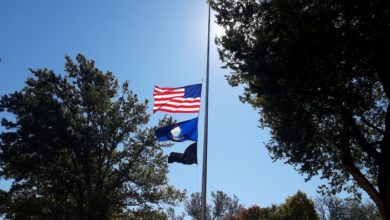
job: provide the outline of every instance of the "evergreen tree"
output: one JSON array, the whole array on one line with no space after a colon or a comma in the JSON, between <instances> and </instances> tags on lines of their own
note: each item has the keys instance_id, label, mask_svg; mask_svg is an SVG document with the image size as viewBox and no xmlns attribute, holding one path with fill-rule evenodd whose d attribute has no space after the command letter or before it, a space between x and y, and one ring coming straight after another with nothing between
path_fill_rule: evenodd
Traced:
<instances>
[{"instance_id":1,"label":"evergreen tree","mask_svg":"<svg viewBox=\"0 0 390 220\"><path fill-rule=\"evenodd\" d=\"M23 89L1 97L0 104L0 112L10 113L0 122L6 130L0 134L0 177L13 180L12 186L8 192L2 192L0 196L8 199L0 201L0 209L8 218L17 219L116 219L131 218L144 210L152 210L163 203L173 204L179 199L183 198L183 194L167 184L167 160L162 151L162 145L156 142L153 128L145 127L150 118L147 112L147 100L140 102L137 96L130 90L127 81L120 87L112 72L104 73L97 68L94 62L79 54L76 63L66 56L65 74L60 75L46 69L30 70L33 76L27 80Z\"/></svg>"}]
</instances>

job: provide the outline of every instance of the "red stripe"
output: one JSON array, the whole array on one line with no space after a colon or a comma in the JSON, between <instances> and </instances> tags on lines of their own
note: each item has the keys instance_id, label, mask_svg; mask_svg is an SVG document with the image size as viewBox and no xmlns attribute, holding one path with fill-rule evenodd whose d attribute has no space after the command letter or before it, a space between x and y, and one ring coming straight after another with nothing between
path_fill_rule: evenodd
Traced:
<instances>
[{"instance_id":1,"label":"red stripe","mask_svg":"<svg viewBox=\"0 0 390 220\"><path fill-rule=\"evenodd\" d=\"M173 105L178 106L176 107L185 106L195 106L200 105L200 102L175 102L170 101L166 102L155 102L154 105L155 106Z\"/></svg>"},{"instance_id":2,"label":"red stripe","mask_svg":"<svg viewBox=\"0 0 390 220\"><path fill-rule=\"evenodd\" d=\"M165 87L153 86L156 88L164 90L171 90L176 88Z\"/></svg>"},{"instance_id":3,"label":"red stripe","mask_svg":"<svg viewBox=\"0 0 390 220\"><path fill-rule=\"evenodd\" d=\"M184 92L183 88L154 88L154 93L160 93L171 92L175 92L173 91L178 92ZM183 91L178 91L180 89ZM164 91L159 91L159 90L163 90Z\"/></svg>"},{"instance_id":4,"label":"red stripe","mask_svg":"<svg viewBox=\"0 0 390 220\"><path fill-rule=\"evenodd\" d=\"M157 101L162 101L165 103L157 103L159 104L154 103L153 110L153 112L159 111L163 112L174 113L198 113L200 108L200 99L190 100L184 99L186 100L178 100L178 98L184 98L184 91L177 91L177 89L183 89L181 88L172 88L155 86L154 93L153 91L154 100ZM155 96L157 95L173 95L173 97L161 98L156 98ZM182 105L183 103L194 104L190 106ZM161 90L167 90L165 91L157 91L156 88L160 89ZM189 110L191 109L198 109L196 110ZM170 103L178 104L174 105ZM170 109L165 109L167 108L172 108Z\"/></svg>"},{"instance_id":5,"label":"red stripe","mask_svg":"<svg viewBox=\"0 0 390 220\"><path fill-rule=\"evenodd\" d=\"M184 98L184 92L166 92L162 93L153 93L153 96L160 95L174 95L183 96Z\"/></svg>"},{"instance_id":6,"label":"red stripe","mask_svg":"<svg viewBox=\"0 0 390 220\"><path fill-rule=\"evenodd\" d=\"M180 110L176 110L160 109L156 109L158 110L153 110L153 112L161 111L161 112L176 113L198 113L199 111L200 110L186 111Z\"/></svg>"},{"instance_id":7,"label":"red stripe","mask_svg":"<svg viewBox=\"0 0 390 220\"><path fill-rule=\"evenodd\" d=\"M185 89L183 88L156 88L155 86L154 91L159 92L175 91L183 91L183 93Z\"/></svg>"},{"instance_id":8,"label":"red stripe","mask_svg":"<svg viewBox=\"0 0 390 220\"><path fill-rule=\"evenodd\" d=\"M162 107L157 109L153 109L153 112L161 111L164 112L177 112L192 113L199 112L199 108L197 109L179 109L175 108L173 109L165 108L165 106Z\"/></svg>"},{"instance_id":9,"label":"red stripe","mask_svg":"<svg viewBox=\"0 0 390 220\"><path fill-rule=\"evenodd\" d=\"M162 92L158 91L154 91L154 94L165 94L168 93L166 94L175 93L183 93L186 91L182 91L178 90L180 91L176 90L167 90L169 91L164 91Z\"/></svg>"},{"instance_id":10,"label":"red stripe","mask_svg":"<svg viewBox=\"0 0 390 220\"><path fill-rule=\"evenodd\" d=\"M168 102L166 103L158 103L154 104L153 108L154 107L169 106L174 106L178 108L186 106L184 107L191 107L191 106L195 107L200 106L200 103L183 103L185 104L181 103Z\"/></svg>"},{"instance_id":11,"label":"red stripe","mask_svg":"<svg viewBox=\"0 0 390 220\"><path fill-rule=\"evenodd\" d=\"M200 103L199 105L186 106L184 105L176 106L178 105L166 104L163 104L159 105L154 105L154 107L165 107L180 108L198 108L200 107Z\"/></svg>"},{"instance_id":12,"label":"red stripe","mask_svg":"<svg viewBox=\"0 0 390 220\"><path fill-rule=\"evenodd\" d=\"M178 97L174 98L170 97L172 98L155 98L154 101L163 101L179 103L194 103L199 102L200 104L200 100L199 99L197 100L179 100L175 98L179 98Z\"/></svg>"},{"instance_id":13,"label":"red stripe","mask_svg":"<svg viewBox=\"0 0 390 220\"><path fill-rule=\"evenodd\" d=\"M166 106L168 107L177 108L198 108L200 107L200 103L197 103L193 105L177 105L171 104L165 103L167 104L156 104L152 107L154 108L158 108Z\"/></svg>"}]
</instances>

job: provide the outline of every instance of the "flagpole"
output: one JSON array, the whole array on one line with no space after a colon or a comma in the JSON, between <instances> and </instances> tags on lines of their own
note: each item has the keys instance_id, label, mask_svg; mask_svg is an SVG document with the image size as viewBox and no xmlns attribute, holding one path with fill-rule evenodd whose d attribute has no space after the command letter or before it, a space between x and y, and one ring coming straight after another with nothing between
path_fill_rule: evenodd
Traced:
<instances>
[{"instance_id":1,"label":"flagpole","mask_svg":"<svg viewBox=\"0 0 390 220\"><path fill-rule=\"evenodd\" d=\"M202 180L202 184L201 205L201 219L203 220L207 220L207 215L206 217L207 212L206 209L207 205L206 201L207 181L207 154L208 132L208 110L209 88L209 60L210 38L210 3L208 2L209 6L208 13L208 23L207 52L207 56L206 77L206 89L205 110L204 131L204 136L203 155L203 159Z\"/></svg>"}]
</instances>

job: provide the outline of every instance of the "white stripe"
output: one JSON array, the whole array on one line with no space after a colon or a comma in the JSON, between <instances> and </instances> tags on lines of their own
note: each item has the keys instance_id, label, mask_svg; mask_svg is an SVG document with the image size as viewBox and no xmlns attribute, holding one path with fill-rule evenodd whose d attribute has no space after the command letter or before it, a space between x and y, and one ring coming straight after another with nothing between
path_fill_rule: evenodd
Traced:
<instances>
[{"instance_id":1,"label":"white stripe","mask_svg":"<svg viewBox=\"0 0 390 220\"><path fill-rule=\"evenodd\" d=\"M164 102L171 101L200 101L200 97L194 98L185 98L179 97L175 97L169 100L165 100L166 101ZM155 102L158 101L160 101L159 98L155 98ZM165 101L163 100L161 100L161 101Z\"/></svg>"},{"instance_id":2,"label":"white stripe","mask_svg":"<svg viewBox=\"0 0 390 220\"><path fill-rule=\"evenodd\" d=\"M173 103L177 105L181 105L180 104L191 106L189 105L199 105L200 103L200 101L196 102L180 102L174 101L168 100L170 101L155 101L154 103L155 105L168 104L173 104Z\"/></svg>"},{"instance_id":3,"label":"white stripe","mask_svg":"<svg viewBox=\"0 0 390 220\"><path fill-rule=\"evenodd\" d=\"M173 97L182 98L184 95L184 93L180 93L178 94L161 95L154 95L155 100L156 99L165 98L175 98Z\"/></svg>"},{"instance_id":4,"label":"white stripe","mask_svg":"<svg viewBox=\"0 0 390 220\"><path fill-rule=\"evenodd\" d=\"M172 89L164 89L155 87L154 90L154 92L161 93L170 91L171 92L184 92L185 90L184 88Z\"/></svg>"},{"instance_id":5,"label":"white stripe","mask_svg":"<svg viewBox=\"0 0 390 220\"><path fill-rule=\"evenodd\" d=\"M199 106L200 104L200 102L190 103L188 103L184 102L186 103L180 102L181 103L177 102L173 102L169 101L170 102L162 101L157 101L159 102L155 102L154 105L155 106L161 106L169 104L171 105L180 106Z\"/></svg>"},{"instance_id":6,"label":"white stripe","mask_svg":"<svg viewBox=\"0 0 390 220\"><path fill-rule=\"evenodd\" d=\"M163 106L159 108L158 107L156 108L155 106L154 110L160 109L158 110L162 110L166 109L164 110L179 111L196 111L200 109L199 107L197 108L177 108L165 106Z\"/></svg>"}]
</instances>

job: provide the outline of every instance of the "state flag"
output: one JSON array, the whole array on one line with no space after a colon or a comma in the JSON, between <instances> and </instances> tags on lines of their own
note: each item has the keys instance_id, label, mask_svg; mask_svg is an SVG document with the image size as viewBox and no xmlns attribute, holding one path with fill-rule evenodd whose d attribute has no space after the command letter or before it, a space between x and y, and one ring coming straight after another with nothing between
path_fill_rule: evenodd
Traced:
<instances>
[{"instance_id":1,"label":"state flag","mask_svg":"<svg viewBox=\"0 0 390 220\"><path fill-rule=\"evenodd\" d=\"M155 133L158 140L159 141L167 141L169 140L177 142L182 142L188 140L197 141L198 135L197 126L198 128L198 117L196 117L196 118L166 126L156 129Z\"/></svg>"}]
</instances>

